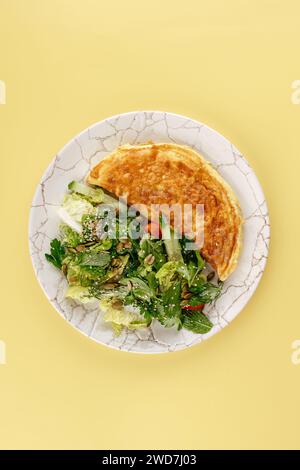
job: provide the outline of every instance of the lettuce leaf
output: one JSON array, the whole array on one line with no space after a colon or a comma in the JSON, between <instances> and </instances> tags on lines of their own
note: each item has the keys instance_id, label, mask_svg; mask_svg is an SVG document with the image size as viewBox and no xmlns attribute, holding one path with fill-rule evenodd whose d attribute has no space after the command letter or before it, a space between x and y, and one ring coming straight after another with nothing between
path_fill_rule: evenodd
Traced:
<instances>
[{"instance_id":1,"label":"lettuce leaf","mask_svg":"<svg viewBox=\"0 0 300 470\"><path fill-rule=\"evenodd\" d=\"M60 227L60 236L62 244L67 245L65 246L73 248L80 244L82 240L80 234L74 230L69 226L66 224L61 224Z\"/></svg>"},{"instance_id":2,"label":"lettuce leaf","mask_svg":"<svg viewBox=\"0 0 300 470\"><path fill-rule=\"evenodd\" d=\"M191 275L188 268L184 262L178 261L169 261L164 264L156 274L156 278L158 281L163 291L169 289L176 278L176 274L179 274L182 278L187 280L189 283Z\"/></svg>"},{"instance_id":3,"label":"lettuce leaf","mask_svg":"<svg viewBox=\"0 0 300 470\"><path fill-rule=\"evenodd\" d=\"M95 210L94 206L89 202L76 193L75 193L65 195L61 208L65 210L70 217L77 223L81 223L83 215L90 214L94 214Z\"/></svg>"},{"instance_id":4,"label":"lettuce leaf","mask_svg":"<svg viewBox=\"0 0 300 470\"><path fill-rule=\"evenodd\" d=\"M111 298L107 299L102 299L99 303L101 309L104 313L103 318L105 322L111 322L115 335L119 335L124 327L131 329L146 328L148 325L147 321L139 315L132 312L127 311L123 306L117 308L113 306L117 298Z\"/></svg>"},{"instance_id":5,"label":"lettuce leaf","mask_svg":"<svg viewBox=\"0 0 300 470\"><path fill-rule=\"evenodd\" d=\"M86 303L98 300L90 296L89 288L87 287L79 286L75 285L73 286L69 286L66 291L65 296L66 298L70 298L74 300L80 301L82 303Z\"/></svg>"}]
</instances>

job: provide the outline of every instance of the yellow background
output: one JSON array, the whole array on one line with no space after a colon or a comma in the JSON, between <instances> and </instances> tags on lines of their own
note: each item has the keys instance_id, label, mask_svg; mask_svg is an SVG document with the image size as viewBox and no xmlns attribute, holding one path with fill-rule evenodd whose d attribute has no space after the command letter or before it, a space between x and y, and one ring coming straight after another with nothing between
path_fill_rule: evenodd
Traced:
<instances>
[{"instance_id":1,"label":"yellow background","mask_svg":"<svg viewBox=\"0 0 300 470\"><path fill-rule=\"evenodd\" d=\"M0 0L0 77L7 85L7 104L0 105L1 207L0 279L1 293L0 337L7 345L7 365L0 365L0 448L181 448L299 448L300 411L299 406L300 367L291 363L291 343L300 336L299 295L299 194L300 107L291 103L291 83L300 77L300 5L298 0L179 0L124 1L80 0ZM110 350L87 339L63 321L46 299L35 278L28 253L27 229L29 208L36 185L53 156L69 139L91 124L111 115L136 109L159 109L183 114L202 121L224 134L245 154L260 179L269 205L272 227L270 258L259 288L240 316L227 328L204 344L174 354L142 356Z\"/></svg>"}]
</instances>

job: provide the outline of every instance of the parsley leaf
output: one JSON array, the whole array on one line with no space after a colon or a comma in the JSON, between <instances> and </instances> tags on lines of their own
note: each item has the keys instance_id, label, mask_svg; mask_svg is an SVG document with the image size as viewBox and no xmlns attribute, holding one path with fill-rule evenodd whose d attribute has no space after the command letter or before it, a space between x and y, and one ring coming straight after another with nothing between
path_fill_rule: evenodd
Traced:
<instances>
[{"instance_id":1,"label":"parsley leaf","mask_svg":"<svg viewBox=\"0 0 300 470\"><path fill-rule=\"evenodd\" d=\"M53 265L59 269L61 269L62 265L62 262L65 256L65 249L64 247L58 239L53 239L50 244L50 253L52 254L45 254L45 256L48 262L52 263Z\"/></svg>"}]
</instances>

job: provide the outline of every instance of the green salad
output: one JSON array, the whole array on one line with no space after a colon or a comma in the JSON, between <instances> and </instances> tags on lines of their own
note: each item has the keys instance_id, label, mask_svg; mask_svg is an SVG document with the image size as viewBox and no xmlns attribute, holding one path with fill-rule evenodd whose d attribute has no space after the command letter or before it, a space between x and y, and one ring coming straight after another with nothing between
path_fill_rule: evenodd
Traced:
<instances>
[{"instance_id":1,"label":"green salad","mask_svg":"<svg viewBox=\"0 0 300 470\"><path fill-rule=\"evenodd\" d=\"M68 186L68 191L58 212L62 222L59 228L59 236L51 241L49 253L45 254L47 260L65 275L68 285L65 296L81 303L98 302L105 321L110 322L115 334L120 334L123 328L134 329L147 328L155 318L166 328L175 327L179 329L184 328L198 334L208 333L213 325L203 310L205 305L215 300L221 294L222 282L211 283L214 273L207 274L207 267L199 252L187 249L188 239L179 239L163 217L160 218L159 228L160 238L151 237L151 222L145 219L140 225L140 237L132 236L132 226L135 222L134 217L126 216L126 236L124 232L124 219L121 226L119 216L119 201L99 188L95 188L73 181ZM106 215L110 209L115 215L113 224L107 224ZM167 230L170 236L163 237Z\"/></svg>"}]
</instances>

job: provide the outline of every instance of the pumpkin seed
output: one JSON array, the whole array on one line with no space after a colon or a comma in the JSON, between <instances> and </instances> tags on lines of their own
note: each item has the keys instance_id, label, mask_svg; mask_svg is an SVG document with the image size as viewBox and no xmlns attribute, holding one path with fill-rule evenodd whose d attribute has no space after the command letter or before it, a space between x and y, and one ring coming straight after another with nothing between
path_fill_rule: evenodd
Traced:
<instances>
[{"instance_id":1,"label":"pumpkin seed","mask_svg":"<svg viewBox=\"0 0 300 470\"><path fill-rule=\"evenodd\" d=\"M155 257L151 254L150 254L146 256L144 260L144 263L150 265L154 263L155 259Z\"/></svg>"}]
</instances>

